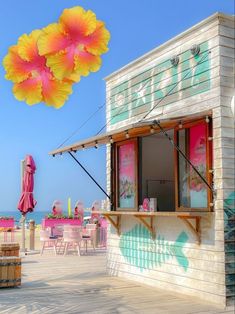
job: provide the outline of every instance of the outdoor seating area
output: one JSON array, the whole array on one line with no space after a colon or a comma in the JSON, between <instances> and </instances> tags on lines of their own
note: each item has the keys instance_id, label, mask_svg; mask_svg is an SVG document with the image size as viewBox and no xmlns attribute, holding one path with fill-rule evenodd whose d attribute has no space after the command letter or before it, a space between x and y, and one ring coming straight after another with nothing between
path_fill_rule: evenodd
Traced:
<instances>
[{"instance_id":1,"label":"outdoor seating area","mask_svg":"<svg viewBox=\"0 0 235 314\"><path fill-rule=\"evenodd\" d=\"M49 214L42 220L40 234L41 249L40 251L41 255L47 250L53 251L54 255L67 255L75 252L78 256L86 254L91 248L94 252L97 247L106 249L107 245L107 220L99 214L99 211L101 206L101 202L96 200L92 203L91 210L91 215L84 217L84 206L82 201L76 201L73 212L71 209L71 200L69 197L68 202L68 216L64 215L63 210L63 205L61 201L55 200L52 205L52 212Z\"/></svg>"},{"instance_id":2,"label":"outdoor seating area","mask_svg":"<svg viewBox=\"0 0 235 314\"><path fill-rule=\"evenodd\" d=\"M40 254L42 255L46 251L50 251L54 253L54 255L66 255L74 253L74 252L78 255L86 255L91 249L93 252L98 248L102 248L106 249L107 233L107 226L97 227L97 224L86 224L86 226L79 226L71 224L58 224L51 227L49 227L40 230L40 239L41 247Z\"/></svg>"}]
</instances>

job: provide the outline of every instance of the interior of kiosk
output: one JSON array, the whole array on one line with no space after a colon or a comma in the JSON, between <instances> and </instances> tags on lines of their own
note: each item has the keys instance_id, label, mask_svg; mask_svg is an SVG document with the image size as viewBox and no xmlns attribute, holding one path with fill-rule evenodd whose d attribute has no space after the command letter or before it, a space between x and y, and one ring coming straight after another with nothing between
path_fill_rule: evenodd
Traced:
<instances>
[{"instance_id":1,"label":"interior of kiosk","mask_svg":"<svg viewBox=\"0 0 235 314\"><path fill-rule=\"evenodd\" d=\"M146 198L157 198L157 211L175 211L175 185L174 162L174 148L170 142L163 133L150 134L152 135L142 137L139 139L140 175L141 189L139 189L139 201L143 200ZM174 130L172 129L167 131L168 135L172 138L174 138Z\"/></svg>"}]
</instances>

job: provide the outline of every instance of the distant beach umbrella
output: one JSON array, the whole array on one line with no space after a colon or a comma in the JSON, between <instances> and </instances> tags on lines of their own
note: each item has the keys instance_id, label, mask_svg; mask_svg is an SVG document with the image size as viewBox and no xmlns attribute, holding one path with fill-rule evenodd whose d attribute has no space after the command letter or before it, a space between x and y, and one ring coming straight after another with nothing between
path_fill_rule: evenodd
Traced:
<instances>
[{"instance_id":1,"label":"distant beach umbrella","mask_svg":"<svg viewBox=\"0 0 235 314\"><path fill-rule=\"evenodd\" d=\"M32 156L31 155L27 155L24 162L25 162L24 167L22 189L22 193L18 204L18 208L21 212L24 217L28 212L32 212L33 211L36 204L36 201L33 196L34 182L34 174L36 170L35 162L34 161Z\"/></svg>"},{"instance_id":2,"label":"distant beach umbrella","mask_svg":"<svg viewBox=\"0 0 235 314\"><path fill-rule=\"evenodd\" d=\"M84 206L83 202L79 200L79 201L76 202L74 210L74 216L78 218L80 218L81 221L85 220L84 219Z\"/></svg>"},{"instance_id":3,"label":"distant beach umbrella","mask_svg":"<svg viewBox=\"0 0 235 314\"><path fill-rule=\"evenodd\" d=\"M56 200L53 202L52 209L52 213L53 215L62 216L63 212L62 206L62 202L58 200Z\"/></svg>"},{"instance_id":4,"label":"distant beach umbrella","mask_svg":"<svg viewBox=\"0 0 235 314\"><path fill-rule=\"evenodd\" d=\"M99 221L100 215L96 213L93 212L95 211L99 211L101 206L101 204L99 200L97 200L92 203L91 212L91 221L94 222Z\"/></svg>"}]
</instances>

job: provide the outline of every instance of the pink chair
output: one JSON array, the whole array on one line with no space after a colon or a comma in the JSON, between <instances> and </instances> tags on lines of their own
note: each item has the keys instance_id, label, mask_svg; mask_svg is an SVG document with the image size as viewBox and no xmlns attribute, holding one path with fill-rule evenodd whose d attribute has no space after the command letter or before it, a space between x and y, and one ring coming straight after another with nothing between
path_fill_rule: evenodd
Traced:
<instances>
[{"instance_id":1,"label":"pink chair","mask_svg":"<svg viewBox=\"0 0 235 314\"><path fill-rule=\"evenodd\" d=\"M107 228L108 226L107 219L103 217L101 219L100 217L99 224L100 224L99 231L99 237L98 242L101 247L107 248Z\"/></svg>"},{"instance_id":2,"label":"pink chair","mask_svg":"<svg viewBox=\"0 0 235 314\"><path fill-rule=\"evenodd\" d=\"M63 228L64 231L81 231L82 227L83 226L71 225L64 225Z\"/></svg>"},{"instance_id":3,"label":"pink chair","mask_svg":"<svg viewBox=\"0 0 235 314\"><path fill-rule=\"evenodd\" d=\"M86 224L86 230L96 230L97 226L96 224Z\"/></svg>"},{"instance_id":4,"label":"pink chair","mask_svg":"<svg viewBox=\"0 0 235 314\"><path fill-rule=\"evenodd\" d=\"M42 245L41 251L40 254L42 255L45 249L51 250L52 248L54 251L55 255L57 255L56 244L57 246L57 239L55 238L51 238L50 235L50 230L40 230L40 241Z\"/></svg>"},{"instance_id":5,"label":"pink chair","mask_svg":"<svg viewBox=\"0 0 235 314\"><path fill-rule=\"evenodd\" d=\"M4 238L4 242L8 242L8 235L10 239L9 241L11 242L14 242L14 228L4 228L3 230ZM10 232L10 237L9 235Z\"/></svg>"},{"instance_id":6,"label":"pink chair","mask_svg":"<svg viewBox=\"0 0 235 314\"><path fill-rule=\"evenodd\" d=\"M63 242L65 246L64 250L64 254L65 256L68 252L69 248L71 248L72 247L74 249L76 245L77 249L78 255L82 255L80 253L80 244L82 240L81 232L78 228L78 230L74 230L66 231L63 232Z\"/></svg>"},{"instance_id":7,"label":"pink chair","mask_svg":"<svg viewBox=\"0 0 235 314\"><path fill-rule=\"evenodd\" d=\"M63 225L55 225L53 228L53 232L52 230L53 236L57 237L61 237L62 239L63 235L63 231L64 229Z\"/></svg>"},{"instance_id":8,"label":"pink chair","mask_svg":"<svg viewBox=\"0 0 235 314\"><path fill-rule=\"evenodd\" d=\"M98 242L99 246L104 247L106 250L107 246L107 227L99 227L99 237Z\"/></svg>"},{"instance_id":9,"label":"pink chair","mask_svg":"<svg viewBox=\"0 0 235 314\"><path fill-rule=\"evenodd\" d=\"M87 224L85 229L83 229L82 234L82 240L84 243L85 248L87 253L88 242L90 242L92 246L94 251L95 251L96 240L97 226L96 224Z\"/></svg>"}]
</instances>

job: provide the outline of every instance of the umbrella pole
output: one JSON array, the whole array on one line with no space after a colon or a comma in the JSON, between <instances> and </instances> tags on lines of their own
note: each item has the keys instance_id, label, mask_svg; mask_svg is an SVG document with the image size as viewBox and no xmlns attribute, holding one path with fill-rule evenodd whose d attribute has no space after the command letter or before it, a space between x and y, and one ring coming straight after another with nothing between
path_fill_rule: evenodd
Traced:
<instances>
[{"instance_id":1,"label":"umbrella pole","mask_svg":"<svg viewBox=\"0 0 235 314\"><path fill-rule=\"evenodd\" d=\"M25 217L23 214L21 217L21 229L22 227L21 233L22 231L21 238L22 236L21 243L21 252L25 253ZM20 166L21 170L21 191L23 191L23 180L25 165L25 160L21 160L21 168Z\"/></svg>"},{"instance_id":2,"label":"umbrella pole","mask_svg":"<svg viewBox=\"0 0 235 314\"><path fill-rule=\"evenodd\" d=\"M21 218L22 234L22 239L21 248L21 252L25 253L25 217L23 214Z\"/></svg>"}]
</instances>

